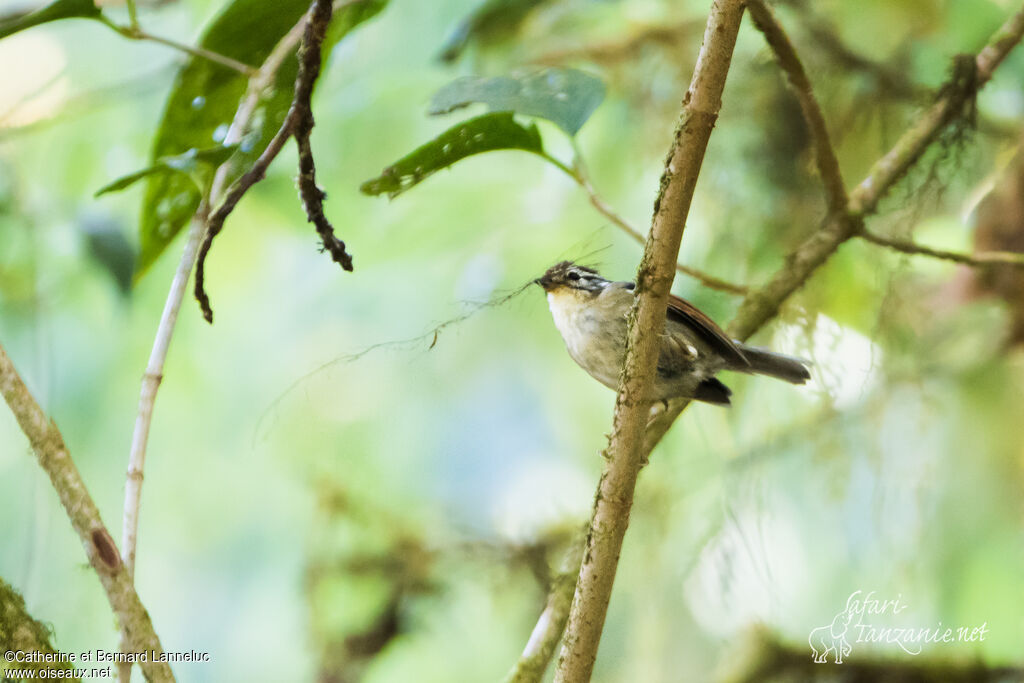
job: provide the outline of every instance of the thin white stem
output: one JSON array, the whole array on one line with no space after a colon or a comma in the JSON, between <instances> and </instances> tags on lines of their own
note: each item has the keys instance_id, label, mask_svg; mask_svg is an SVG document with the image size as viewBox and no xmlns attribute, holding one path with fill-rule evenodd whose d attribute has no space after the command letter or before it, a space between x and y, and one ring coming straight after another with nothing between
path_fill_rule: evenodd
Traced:
<instances>
[{"instance_id":1,"label":"thin white stem","mask_svg":"<svg viewBox=\"0 0 1024 683\"><path fill-rule=\"evenodd\" d=\"M122 535L122 558L130 578L134 578L139 508L147 444L157 391L163 376L163 368L184 294L202 236L205 221L206 207L205 202L192 221L184 250L170 287L142 383L139 405L132 441L127 475Z\"/></svg>"},{"instance_id":2,"label":"thin white stem","mask_svg":"<svg viewBox=\"0 0 1024 683\"><path fill-rule=\"evenodd\" d=\"M209 207L219 200L227 184L231 164L227 161L218 168L208 193L192 221L179 265L172 280L142 383L139 404L130 451L126 482L122 535L122 558L129 576L133 581L138 537L138 522L147 445L157 391L162 380L165 361L190 274L194 268L199 246L205 236ZM227 145L237 144L241 139L252 118L259 103L261 95L272 82L278 70L300 41L306 15L282 38L260 68L252 73L247 91L240 103L223 143ZM130 683L131 663L123 663L118 665L119 679L122 683ZM122 634L122 650L126 641Z\"/></svg>"}]
</instances>

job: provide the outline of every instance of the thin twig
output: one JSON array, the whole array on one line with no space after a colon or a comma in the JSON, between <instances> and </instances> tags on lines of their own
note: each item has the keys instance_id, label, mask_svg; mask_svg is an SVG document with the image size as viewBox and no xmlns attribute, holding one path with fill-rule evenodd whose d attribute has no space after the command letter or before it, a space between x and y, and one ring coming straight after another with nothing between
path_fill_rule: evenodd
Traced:
<instances>
[{"instance_id":1,"label":"thin twig","mask_svg":"<svg viewBox=\"0 0 1024 683\"><path fill-rule=\"evenodd\" d=\"M136 25L122 26L115 23L100 14L99 21L124 37L133 40L141 40L153 42L167 46L193 56L207 60L238 72L247 77L253 76L257 70L253 67L235 59L199 46L192 46L146 32Z\"/></svg>"},{"instance_id":2,"label":"thin twig","mask_svg":"<svg viewBox=\"0 0 1024 683\"><path fill-rule=\"evenodd\" d=\"M131 577L120 557L115 544L71 456L55 423L48 418L24 383L4 349L0 345L0 391L30 443L40 465L49 477L76 533L82 542L90 564L98 576L114 613L126 637L131 651L163 653L162 647L148 614L133 586ZM139 665L150 682L175 681L170 667L151 656Z\"/></svg>"},{"instance_id":3,"label":"thin twig","mask_svg":"<svg viewBox=\"0 0 1024 683\"><path fill-rule=\"evenodd\" d=\"M599 194L590 179L578 150L572 166L568 166L555 157L545 152L540 155L565 173L585 191L592 206L640 245L645 244L645 238L641 232L613 209ZM710 289L740 296L746 295L747 287L726 281L689 266L676 262L676 271L697 280Z\"/></svg>"},{"instance_id":4,"label":"thin twig","mask_svg":"<svg viewBox=\"0 0 1024 683\"><path fill-rule=\"evenodd\" d=\"M315 0L307 23L299 57L300 62L292 108L295 113L294 136L298 148L299 166L298 184L300 195L306 211L308 221L314 224L322 243L322 250L330 254L333 260L348 272L353 270L352 256L347 252L345 243L335 235L333 227L324 214L323 204L326 194L317 186L315 166L310 140L310 136L314 123L311 105L312 90L321 70L321 48L333 10L331 0Z\"/></svg>"},{"instance_id":5,"label":"thin twig","mask_svg":"<svg viewBox=\"0 0 1024 683\"><path fill-rule=\"evenodd\" d=\"M129 24L132 29L139 30L140 27L137 14L137 10L135 0L125 0L125 2L129 18Z\"/></svg>"},{"instance_id":6,"label":"thin twig","mask_svg":"<svg viewBox=\"0 0 1024 683\"><path fill-rule=\"evenodd\" d=\"M219 207L210 215L198 255L194 286L194 295L199 303L204 319L211 324L213 320L213 312L204 286L205 274L205 262L213 241L223 228L224 222L247 191L264 177L267 169L280 152L291 135L294 123L290 114L251 168L231 185Z\"/></svg>"},{"instance_id":7,"label":"thin twig","mask_svg":"<svg viewBox=\"0 0 1024 683\"><path fill-rule=\"evenodd\" d=\"M595 499L586 546L555 678L560 683L583 683L590 680L606 615L639 472L644 462L642 450L650 403L650 389L655 371L668 298L683 231L707 144L721 105L721 98L744 8L744 0L717 0L712 7L691 84L683 100L682 114L663 173L649 237L637 275L637 298L629 317L627 350L616 402L613 430L605 456L606 460Z\"/></svg>"},{"instance_id":8,"label":"thin twig","mask_svg":"<svg viewBox=\"0 0 1024 683\"><path fill-rule=\"evenodd\" d=\"M787 35L770 8L761 0L749 0L747 6L754 24L764 35L786 77L791 88L799 103L813 142L816 163L825 191L829 213L845 209L848 199L840 169L829 135L824 117L802 63Z\"/></svg>"},{"instance_id":9,"label":"thin twig","mask_svg":"<svg viewBox=\"0 0 1024 683\"><path fill-rule=\"evenodd\" d=\"M335 236L332 227L324 215L322 203L325 195L315 184L315 172L309 138L313 122L310 101L314 84L320 73L322 43L333 12L333 4L328 0L315 0L303 20L303 38L299 50L299 68L295 83L295 94L289 111L277 132L251 168L232 185L220 206L210 216L205 237L199 251L194 290L195 297L199 303L204 319L212 323L213 313L205 287L205 262L214 239L223 228L224 222L247 191L265 177L266 170L283 148L289 137L295 137L299 152L299 188L309 221L314 223L325 250L347 271L353 270L351 258L346 251L344 242ZM350 0L339 5L343 7L355 3ZM291 30L286 38L294 36Z\"/></svg>"},{"instance_id":10,"label":"thin twig","mask_svg":"<svg viewBox=\"0 0 1024 683\"><path fill-rule=\"evenodd\" d=\"M864 229L856 235L868 242L895 250L910 255L919 255L975 267L989 267L997 265L1009 265L1019 267L1024 267L1024 253L999 251L981 252L972 254L936 249L917 244L911 241L881 236Z\"/></svg>"}]
</instances>

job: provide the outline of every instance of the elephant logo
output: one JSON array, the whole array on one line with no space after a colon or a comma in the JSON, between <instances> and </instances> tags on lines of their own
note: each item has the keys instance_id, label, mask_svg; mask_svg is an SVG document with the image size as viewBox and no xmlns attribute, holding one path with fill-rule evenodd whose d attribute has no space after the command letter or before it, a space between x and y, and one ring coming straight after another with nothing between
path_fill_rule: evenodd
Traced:
<instances>
[{"instance_id":1,"label":"elephant logo","mask_svg":"<svg viewBox=\"0 0 1024 683\"><path fill-rule=\"evenodd\" d=\"M851 595L844 610L837 614L830 625L816 628L809 633L809 644L813 654L813 662L818 663L826 663L829 653L833 653L835 664L842 664L843 658L848 656L853 648L845 636L856 611L856 606L851 606L851 602L855 594Z\"/></svg>"}]
</instances>

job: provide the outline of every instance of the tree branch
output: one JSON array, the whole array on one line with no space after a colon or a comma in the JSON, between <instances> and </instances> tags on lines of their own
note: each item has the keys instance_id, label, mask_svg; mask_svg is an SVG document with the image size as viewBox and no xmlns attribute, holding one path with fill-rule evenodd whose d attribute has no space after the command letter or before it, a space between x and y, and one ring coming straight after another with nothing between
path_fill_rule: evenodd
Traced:
<instances>
[{"instance_id":1,"label":"tree branch","mask_svg":"<svg viewBox=\"0 0 1024 683\"><path fill-rule=\"evenodd\" d=\"M514 667L504 680L504 683L539 683L542 679L549 663L561 638L568 619L577 577L582 559L586 537L586 529L582 529L572 539L569 546L566 550L556 575L552 580L545 606L522 654Z\"/></svg>"},{"instance_id":2,"label":"tree branch","mask_svg":"<svg viewBox=\"0 0 1024 683\"><path fill-rule=\"evenodd\" d=\"M721 98L743 12L744 0L718 0L713 4L691 84L683 100L683 111L666 164L655 205L651 230L637 276L637 298L629 317L628 345L616 403L613 431L605 456L607 461L598 486L586 546L555 678L562 683L590 680L606 615L638 475L644 460L642 449L650 401L650 389L655 370L668 299L682 235L704 153L721 105Z\"/></svg>"},{"instance_id":3,"label":"tree branch","mask_svg":"<svg viewBox=\"0 0 1024 683\"><path fill-rule=\"evenodd\" d=\"M953 262L974 267L988 267L996 265L1010 265L1024 268L1024 253L999 251L969 254L936 249L917 244L911 241L881 236L864 229L857 236L868 242L895 250L899 252L911 255L919 255Z\"/></svg>"},{"instance_id":4,"label":"tree branch","mask_svg":"<svg viewBox=\"0 0 1024 683\"><path fill-rule=\"evenodd\" d=\"M827 206L830 213L844 209L848 200L839 164L830 139L825 120L801 61L787 35L770 8L761 0L749 0L747 7L754 24L764 35L786 77L791 89L798 101L813 142L816 163L826 194Z\"/></svg>"},{"instance_id":5,"label":"tree branch","mask_svg":"<svg viewBox=\"0 0 1024 683\"><path fill-rule=\"evenodd\" d=\"M148 614L133 587L131 577L120 557L116 546L72 459L56 425L48 419L25 385L4 349L0 345L0 391L28 439L41 467L47 473L70 520L83 545L90 564L97 574L132 651L163 651ZM150 660L140 664L148 680L161 683L175 680L167 662L157 662Z\"/></svg>"}]
</instances>

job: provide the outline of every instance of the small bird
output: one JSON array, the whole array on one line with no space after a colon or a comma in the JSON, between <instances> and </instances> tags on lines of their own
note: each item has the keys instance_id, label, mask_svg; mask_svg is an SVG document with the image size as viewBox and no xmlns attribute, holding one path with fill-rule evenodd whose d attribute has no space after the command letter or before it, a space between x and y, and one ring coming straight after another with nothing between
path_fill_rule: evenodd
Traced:
<instances>
[{"instance_id":1,"label":"small bird","mask_svg":"<svg viewBox=\"0 0 1024 683\"><path fill-rule=\"evenodd\" d=\"M730 405L731 390L714 377L719 371L726 370L770 376L798 385L804 384L810 377L805 361L734 341L708 317L687 301L670 294L651 401L666 401L673 398L688 398L718 405ZM635 299L634 282L614 282L604 279L596 270L563 260L549 269L544 275L534 281L545 290L553 318L571 356L587 373L609 388L617 389L627 345L627 317Z\"/></svg>"}]
</instances>

